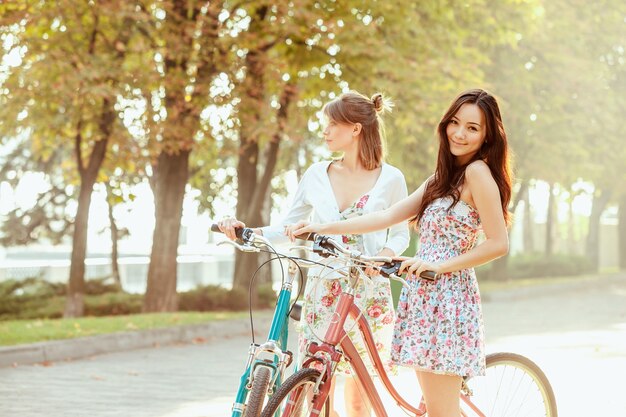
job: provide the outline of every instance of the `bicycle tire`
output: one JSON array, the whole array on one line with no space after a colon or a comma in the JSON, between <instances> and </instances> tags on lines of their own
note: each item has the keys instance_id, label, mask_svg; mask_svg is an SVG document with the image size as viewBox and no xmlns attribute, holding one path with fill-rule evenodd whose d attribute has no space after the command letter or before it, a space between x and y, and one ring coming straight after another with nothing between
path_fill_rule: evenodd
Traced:
<instances>
[{"instance_id":1,"label":"bicycle tire","mask_svg":"<svg viewBox=\"0 0 626 417\"><path fill-rule=\"evenodd\" d=\"M261 413L261 417L272 417L279 415L282 417L308 417L312 396L306 394L314 387L316 380L320 377L320 372L311 368L303 368L290 376L270 398L267 404ZM323 411L320 415L329 416L328 398ZM284 402L289 401L289 410L286 409ZM276 414L279 409L281 412Z\"/></svg>"},{"instance_id":2,"label":"bicycle tire","mask_svg":"<svg viewBox=\"0 0 626 417\"><path fill-rule=\"evenodd\" d=\"M243 417L259 417L261 413L266 396L268 392L268 388L271 376L271 370L265 366L257 366L254 372L254 376L252 386L249 392L248 397L243 415Z\"/></svg>"},{"instance_id":3,"label":"bicycle tire","mask_svg":"<svg viewBox=\"0 0 626 417\"><path fill-rule=\"evenodd\" d=\"M471 402L477 405L488 417L505 417L522 415L530 417L558 417L556 401L553 390L544 372L531 360L521 355L507 352L489 354L486 359L486 376L466 379L465 383L472 392Z\"/></svg>"}]
</instances>

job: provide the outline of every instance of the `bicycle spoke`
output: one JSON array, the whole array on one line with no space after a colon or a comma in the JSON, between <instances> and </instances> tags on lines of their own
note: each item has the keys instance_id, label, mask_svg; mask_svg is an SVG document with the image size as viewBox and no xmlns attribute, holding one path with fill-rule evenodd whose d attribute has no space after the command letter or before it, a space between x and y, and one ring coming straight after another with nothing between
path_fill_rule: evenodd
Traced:
<instances>
[{"instance_id":1,"label":"bicycle spoke","mask_svg":"<svg viewBox=\"0 0 626 417\"><path fill-rule=\"evenodd\" d=\"M519 355L511 354L497 354L488 359L486 376L473 378L466 382L473 393L470 401L479 408L485 416L494 417L556 417L556 407L552 391L547 380L539 368L529 360Z\"/></svg>"}]
</instances>

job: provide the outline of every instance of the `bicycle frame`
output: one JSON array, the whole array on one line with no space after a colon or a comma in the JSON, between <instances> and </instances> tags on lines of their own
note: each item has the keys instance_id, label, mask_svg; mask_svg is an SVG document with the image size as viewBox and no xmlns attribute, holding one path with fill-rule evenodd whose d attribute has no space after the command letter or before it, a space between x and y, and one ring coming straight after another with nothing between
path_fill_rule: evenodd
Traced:
<instances>
[{"instance_id":1,"label":"bicycle frame","mask_svg":"<svg viewBox=\"0 0 626 417\"><path fill-rule=\"evenodd\" d=\"M340 295L322 343L309 342L306 357L301 369L288 378L269 400L260 417L292 416L295 412L300 417L305 409L309 417L319 417L322 411L330 412L327 402L335 369L344 355L352 368L363 395L378 417L388 417L387 412L370 374L357 350L344 328L347 318L351 316L364 340L367 354L388 393L407 414L420 417L428 413L423 396L417 407L413 406L398 393L388 377L377 349L368 322L355 302L355 294L362 276L360 269L378 262L381 275L401 282L408 288L407 282L398 276L402 261L380 256L363 256L359 251L351 251L329 237L312 234L306 238L314 242L312 250L324 258L334 257L347 262L348 272L335 270L351 280ZM544 373L534 362L520 355L505 352L486 356L487 371L485 375L490 386L473 386L474 378L463 378L459 395L462 405L459 411L462 417L486 417L487 413L482 412L476 404L485 402L484 407L490 408L489 415L499 404L506 412L513 403L512 411L516 416L526 403L530 392L534 392L529 410L553 417L558 416L554 393ZM438 276L432 271L420 272L419 279L435 280ZM474 398L473 388L477 388L479 395ZM517 392L523 383L524 388ZM503 384L504 379L510 382Z\"/></svg>"},{"instance_id":2,"label":"bicycle frame","mask_svg":"<svg viewBox=\"0 0 626 417\"><path fill-rule=\"evenodd\" d=\"M292 361L292 352L286 351L288 336L288 326L290 306L293 283L297 276L298 268L290 262L287 279L283 284L280 291L274 312L270 329L265 344L251 344L249 349L247 362L244 372L241 377L237 394L232 409L232 417L242 417L249 391L252 386L256 366L264 366L272 369L272 377L269 385L270 391L274 392L276 387L282 383L281 378L285 369Z\"/></svg>"},{"instance_id":3,"label":"bicycle frame","mask_svg":"<svg viewBox=\"0 0 626 417\"><path fill-rule=\"evenodd\" d=\"M417 407L413 406L398 393L386 372L379 354L376 348L373 336L368 323L358 306L354 302L355 288L359 278L354 275L359 273L356 267L350 267L350 275L354 284L340 295L333 318L322 343L311 342L308 347L310 356L303 364L304 368L315 362L322 362L325 366L325 370L321 375L310 416L319 416L329 393L334 366L344 354L350 360L350 364L358 381L365 391L365 395L368 399L377 417L387 417L388 415L371 377L363 361L343 327L348 316L356 321L358 329L363 337L368 355L385 388L395 400L399 406L416 416L422 416L426 414L426 407L423 398ZM478 417L487 417L471 401L467 393L461 393L461 399ZM339 346L343 354L335 347ZM462 410L461 415L467 416Z\"/></svg>"}]
</instances>

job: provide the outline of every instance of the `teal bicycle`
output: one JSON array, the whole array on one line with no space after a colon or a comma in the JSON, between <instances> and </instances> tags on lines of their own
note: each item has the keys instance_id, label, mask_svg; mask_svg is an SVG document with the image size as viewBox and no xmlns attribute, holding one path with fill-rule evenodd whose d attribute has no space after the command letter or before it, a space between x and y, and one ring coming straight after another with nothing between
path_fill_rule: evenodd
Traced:
<instances>
[{"instance_id":1,"label":"teal bicycle","mask_svg":"<svg viewBox=\"0 0 626 417\"><path fill-rule=\"evenodd\" d=\"M250 346L244 372L241 377L239 386L232 409L232 417L259 417L267 398L273 394L282 383L285 370L293 361L293 353L287 350L289 317L299 321L301 309L300 305L291 301L293 288L296 281L300 281L299 292L302 288L302 268L313 266L318 263L297 257L283 254L276 251L267 239L254 233L251 228L241 228L236 230L237 241L224 241L219 244L229 244L244 252L266 252L273 255L270 260L266 262L277 260L282 264L283 260L289 262L287 278L283 277L282 285L274 311L270 328L266 341L259 344L254 342L254 330L252 330L252 342ZM211 230L215 232L221 232L217 225L212 225ZM250 307L250 320L253 325L252 311Z\"/></svg>"}]
</instances>

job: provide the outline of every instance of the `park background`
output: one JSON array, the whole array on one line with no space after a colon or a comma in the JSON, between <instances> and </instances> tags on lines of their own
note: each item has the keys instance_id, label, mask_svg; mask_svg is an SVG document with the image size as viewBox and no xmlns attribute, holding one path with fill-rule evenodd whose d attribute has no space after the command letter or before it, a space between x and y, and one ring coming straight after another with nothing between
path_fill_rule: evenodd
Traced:
<instances>
[{"instance_id":1,"label":"park background","mask_svg":"<svg viewBox=\"0 0 626 417\"><path fill-rule=\"evenodd\" d=\"M8 0L0 2L0 361L0 415L112 415L176 417L228 415L249 342L246 314L245 310L251 269L261 261L246 255L235 262L232 250L214 244L222 238L207 231L212 221L232 213L252 226L281 218L300 175L311 163L329 157L321 139L320 109L325 102L352 88L370 95L380 90L395 101L394 113L386 115L389 161L403 171L411 191L433 172L437 145L433 129L452 99L465 88L484 87L498 96L514 157L516 181L510 210L514 212L510 255L478 269L485 318L488 351L515 351L535 360L550 378L561 415L626 415L620 377L625 371L624 332L626 328L626 149L624 145L626 5L623 1L541 0L310 1L82 0ZM270 308L275 299L267 274L254 285L254 303ZM192 328L199 322L198 337L165 347L167 336ZM258 313L257 326L265 324L268 311Z\"/></svg>"},{"instance_id":2,"label":"park background","mask_svg":"<svg viewBox=\"0 0 626 417\"><path fill-rule=\"evenodd\" d=\"M483 87L498 96L513 155L516 182L510 210L515 214L510 255L479 269L480 280L509 283L526 278L615 273L626 268L626 149L624 145L626 4L621 1L531 0L399 1L75 1L61 0L52 2L10 1L0 5L0 261L4 319L245 307L251 273L264 259L214 246L221 238L209 233L211 221L231 214L253 226L281 218L299 177L312 162L330 157L321 140L321 109L324 103L353 88L368 95L381 91L395 101L393 112L385 116L389 162L402 170L412 191L433 171L438 145L433 130L443 112L460 90ZM271 304L270 273L266 268L253 289L253 302ZM40 307L42 294L57 300ZM118 295L95 299L104 292Z\"/></svg>"}]
</instances>

